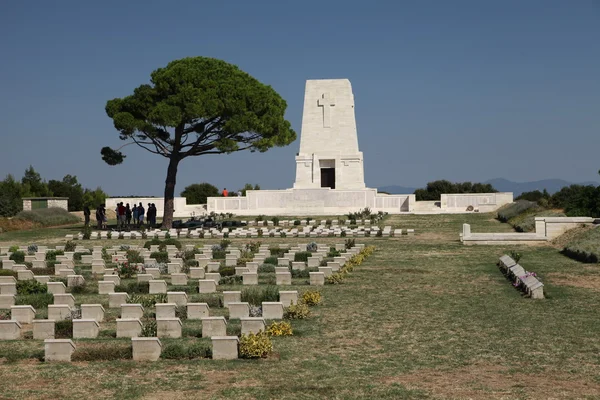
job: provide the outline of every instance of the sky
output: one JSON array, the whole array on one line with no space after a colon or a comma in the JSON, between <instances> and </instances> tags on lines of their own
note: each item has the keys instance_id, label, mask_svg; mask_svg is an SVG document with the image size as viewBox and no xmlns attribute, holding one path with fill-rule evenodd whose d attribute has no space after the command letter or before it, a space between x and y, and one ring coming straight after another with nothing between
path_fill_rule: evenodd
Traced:
<instances>
[{"instance_id":1,"label":"sky","mask_svg":"<svg viewBox=\"0 0 600 400\"><path fill-rule=\"evenodd\" d=\"M520 182L556 177L573 182L598 180L600 140L600 0L406 1L244 1L66 1L24 1L4 2L0 8L0 176L12 174L19 178L30 164L46 179L60 179L67 174L76 175L85 188L101 187L110 195L163 195L167 160L135 146L125 147L126 161L117 167L103 163L99 150L104 146L119 147L122 143L104 109L107 100L131 94L134 88L149 81L150 72L176 59L194 56L215 57L234 64L277 91L288 102L286 116L299 137L292 145L262 153L241 152L230 155L211 155L187 158L180 164L176 194L192 183L207 182L234 190L249 182L265 189L291 188L295 177L295 156L299 147L305 80L349 78L353 88L360 150L364 153L365 180L368 187L395 185L420 187L433 180L478 181L501 177Z\"/></svg>"}]
</instances>

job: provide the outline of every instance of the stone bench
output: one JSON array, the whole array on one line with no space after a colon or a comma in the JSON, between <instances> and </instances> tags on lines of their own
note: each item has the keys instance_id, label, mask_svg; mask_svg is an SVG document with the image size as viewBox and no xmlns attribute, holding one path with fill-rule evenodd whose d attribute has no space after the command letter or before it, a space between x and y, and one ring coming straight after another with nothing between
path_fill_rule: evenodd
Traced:
<instances>
[{"instance_id":1,"label":"stone bench","mask_svg":"<svg viewBox=\"0 0 600 400\"><path fill-rule=\"evenodd\" d=\"M250 308L249 303L245 302L228 302L227 307L229 310L229 319L237 319L249 317L249 312Z\"/></svg>"},{"instance_id":2,"label":"stone bench","mask_svg":"<svg viewBox=\"0 0 600 400\"><path fill-rule=\"evenodd\" d=\"M45 320L33 320L33 339L37 340L54 339L55 337L55 320L51 319Z\"/></svg>"},{"instance_id":3,"label":"stone bench","mask_svg":"<svg viewBox=\"0 0 600 400\"><path fill-rule=\"evenodd\" d=\"M100 326L98 322L94 319L73 319L73 338L96 338L98 335Z\"/></svg>"},{"instance_id":4,"label":"stone bench","mask_svg":"<svg viewBox=\"0 0 600 400\"><path fill-rule=\"evenodd\" d=\"M174 338L180 338L182 335L182 321L178 318L156 318L157 328L157 337Z\"/></svg>"},{"instance_id":5,"label":"stone bench","mask_svg":"<svg viewBox=\"0 0 600 400\"><path fill-rule=\"evenodd\" d=\"M177 304L173 303L157 303L155 306L156 314L156 318L159 319L159 318L164 319L175 318L176 314L176 310Z\"/></svg>"},{"instance_id":6,"label":"stone bench","mask_svg":"<svg viewBox=\"0 0 600 400\"><path fill-rule=\"evenodd\" d=\"M188 297L187 293L183 292L167 292L168 302L169 303L174 303L178 306L183 306L187 305Z\"/></svg>"},{"instance_id":7,"label":"stone bench","mask_svg":"<svg viewBox=\"0 0 600 400\"><path fill-rule=\"evenodd\" d=\"M162 345L160 341L157 337L132 337L132 345L133 361L157 361L160 357L162 350Z\"/></svg>"},{"instance_id":8,"label":"stone bench","mask_svg":"<svg viewBox=\"0 0 600 400\"><path fill-rule=\"evenodd\" d=\"M223 294L223 303L224 307L227 307L230 302L241 302L241 291L224 291Z\"/></svg>"},{"instance_id":9,"label":"stone bench","mask_svg":"<svg viewBox=\"0 0 600 400\"><path fill-rule=\"evenodd\" d=\"M260 317L246 317L240 318L241 324L241 334L248 334L250 333L257 334L261 331L265 332L265 322L264 318Z\"/></svg>"},{"instance_id":10,"label":"stone bench","mask_svg":"<svg viewBox=\"0 0 600 400\"><path fill-rule=\"evenodd\" d=\"M22 324L31 324L35 317L36 311L31 305L16 305L11 307L11 320L17 321Z\"/></svg>"},{"instance_id":11,"label":"stone bench","mask_svg":"<svg viewBox=\"0 0 600 400\"><path fill-rule=\"evenodd\" d=\"M207 303L187 303L187 320L199 320L203 318L209 317L209 313L210 309Z\"/></svg>"},{"instance_id":12,"label":"stone bench","mask_svg":"<svg viewBox=\"0 0 600 400\"><path fill-rule=\"evenodd\" d=\"M16 320L0 320L0 340L16 340L20 339L22 326L20 322Z\"/></svg>"},{"instance_id":13,"label":"stone bench","mask_svg":"<svg viewBox=\"0 0 600 400\"><path fill-rule=\"evenodd\" d=\"M226 327L227 323L225 317L221 316L211 317L201 318L202 326L202 337L225 336L226 334Z\"/></svg>"},{"instance_id":14,"label":"stone bench","mask_svg":"<svg viewBox=\"0 0 600 400\"><path fill-rule=\"evenodd\" d=\"M70 362L72 354L76 349L75 345L72 340L68 339L45 339L44 342L45 356L44 358L45 362Z\"/></svg>"},{"instance_id":15,"label":"stone bench","mask_svg":"<svg viewBox=\"0 0 600 400\"><path fill-rule=\"evenodd\" d=\"M212 352L212 358L215 360L230 360L238 358L238 348L239 340L237 336L212 336L211 338L213 347Z\"/></svg>"}]
</instances>

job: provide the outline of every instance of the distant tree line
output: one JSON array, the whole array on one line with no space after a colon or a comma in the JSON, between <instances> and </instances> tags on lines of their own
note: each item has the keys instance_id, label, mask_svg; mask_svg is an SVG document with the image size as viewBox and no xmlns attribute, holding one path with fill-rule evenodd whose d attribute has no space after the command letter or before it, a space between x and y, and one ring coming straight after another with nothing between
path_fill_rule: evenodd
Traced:
<instances>
[{"instance_id":1,"label":"distant tree line","mask_svg":"<svg viewBox=\"0 0 600 400\"><path fill-rule=\"evenodd\" d=\"M545 189L542 191L537 190L523 193L514 200L525 200L537 202L542 207L546 208L563 209L565 214L572 217L579 216L600 217L600 188L592 185L580 185L575 184L564 187L559 191L551 195Z\"/></svg>"},{"instance_id":2,"label":"distant tree line","mask_svg":"<svg viewBox=\"0 0 600 400\"><path fill-rule=\"evenodd\" d=\"M94 208L103 203L108 195L99 187L94 190L85 188L78 182L77 177L68 174L64 176L62 180L43 180L40 174L31 166L25 171L21 181L16 180L11 174L7 175L5 179L0 182L0 216L5 217L12 217L22 210L22 197L65 197L69 198L69 202L68 207L69 211L79 211L83 210L84 205Z\"/></svg>"},{"instance_id":3,"label":"distant tree line","mask_svg":"<svg viewBox=\"0 0 600 400\"><path fill-rule=\"evenodd\" d=\"M494 193L499 192L490 184L466 182L459 183L455 183L445 180L436 180L438 181L428 182L426 188L422 189L417 189L414 193L417 201L436 201L441 199L441 194L479 193Z\"/></svg>"},{"instance_id":4,"label":"distant tree line","mask_svg":"<svg viewBox=\"0 0 600 400\"><path fill-rule=\"evenodd\" d=\"M203 182L205 183L192 184L186 187L180 194L181 196L186 198L187 204L207 204L207 197L217 197L221 195L221 191L215 186L209 183ZM242 196L246 196L246 192L249 190L260 190L260 186L258 184L254 185L247 183L243 188L236 191L230 191L228 196L237 196L237 192L241 192Z\"/></svg>"}]
</instances>

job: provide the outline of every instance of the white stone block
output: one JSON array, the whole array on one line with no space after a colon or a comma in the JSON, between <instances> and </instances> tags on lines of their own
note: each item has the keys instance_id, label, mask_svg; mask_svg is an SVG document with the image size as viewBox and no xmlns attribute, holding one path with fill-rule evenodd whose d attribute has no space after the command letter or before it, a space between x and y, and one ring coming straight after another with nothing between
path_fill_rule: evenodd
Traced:
<instances>
[{"instance_id":1,"label":"white stone block","mask_svg":"<svg viewBox=\"0 0 600 400\"><path fill-rule=\"evenodd\" d=\"M142 322L138 319L116 319L117 329L117 337L126 337L131 338L140 336L142 331Z\"/></svg>"},{"instance_id":2,"label":"white stone block","mask_svg":"<svg viewBox=\"0 0 600 400\"><path fill-rule=\"evenodd\" d=\"M16 320L0 320L0 340L16 340L20 339L22 326L20 322Z\"/></svg>"},{"instance_id":3,"label":"white stone block","mask_svg":"<svg viewBox=\"0 0 600 400\"><path fill-rule=\"evenodd\" d=\"M81 304L81 319L92 319L98 322L103 322L104 320L105 308L100 304Z\"/></svg>"},{"instance_id":4,"label":"white stone block","mask_svg":"<svg viewBox=\"0 0 600 400\"><path fill-rule=\"evenodd\" d=\"M72 354L76 349L75 345L72 340L68 339L44 339L45 354L44 358L45 362L70 362Z\"/></svg>"},{"instance_id":5,"label":"white stone block","mask_svg":"<svg viewBox=\"0 0 600 400\"><path fill-rule=\"evenodd\" d=\"M239 340L237 336L212 336L211 338L213 347L212 352L212 358L215 360L230 360L238 358L238 348Z\"/></svg>"},{"instance_id":6,"label":"white stone block","mask_svg":"<svg viewBox=\"0 0 600 400\"><path fill-rule=\"evenodd\" d=\"M262 302L262 317L265 319L283 319L284 306L282 302Z\"/></svg>"},{"instance_id":7,"label":"white stone block","mask_svg":"<svg viewBox=\"0 0 600 400\"><path fill-rule=\"evenodd\" d=\"M74 319L73 322L73 338L96 338L98 335L100 326L98 322L93 319Z\"/></svg>"},{"instance_id":8,"label":"white stone block","mask_svg":"<svg viewBox=\"0 0 600 400\"><path fill-rule=\"evenodd\" d=\"M132 337L132 343L133 361L157 361L160 357L162 350L162 345L160 341L157 337Z\"/></svg>"},{"instance_id":9,"label":"white stone block","mask_svg":"<svg viewBox=\"0 0 600 400\"><path fill-rule=\"evenodd\" d=\"M225 336L226 334L226 326L227 324L224 316L219 316L217 317L207 317L201 319L202 323L202 337Z\"/></svg>"},{"instance_id":10,"label":"white stone block","mask_svg":"<svg viewBox=\"0 0 600 400\"><path fill-rule=\"evenodd\" d=\"M188 320L196 320L204 318L209 317L209 313L210 309L207 303L187 303L187 316Z\"/></svg>"},{"instance_id":11,"label":"white stone block","mask_svg":"<svg viewBox=\"0 0 600 400\"><path fill-rule=\"evenodd\" d=\"M285 306L283 307L287 307L292 304L297 304L298 302L298 291L281 291L279 292L280 302Z\"/></svg>"},{"instance_id":12,"label":"white stone block","mask_svg":"<svg viewBox=\"0 0 600 400\"><path fill-rule=\"evenodd\" d=\"M169 303L174 303L178 306L183 306L187 304L188 299L188 295L184 292L167 292L168 302Z\"/></svg>"},{"instance_id":13,"label":"white stone block","mask_svg":"<svg viewBox=\"0 0 600 400\"><path fill-rule=\"evenodd\" d=\"M158 319L157 317L157 337L174 338L180 338L182 335L182 321L178 318L164 318Z\"/></svg>"},{"instance_id":14,"label":"white stone block","mask_svg":"<svg viewBox=\"0 0 600 400\"><path fill-rule=\"evenodd\" d=\"M229 302L227 306L229 310L229 319L238 319L242 318L249 317L249 303L245 302Z\"/></svg>"},{"instance_id":15,"label":"white stone block","mask_svg":"<svg viewBox=\"0 0 600 400\"><path fill-rule=\"evenodd\" d=\"M55 337L55 320L51 319L44 320L42 319L33 320L33 339L37 340L54 339Z\"/></svg>"},{"instance_id":16,"label":"white stone block","mask_svg":"<svg viewBox=\"0 0 600 400\"><path fill-rule=\"evenodd\" d=\"M11 320L17 321L22 324L31 324L35 317L36 311L31 305L17 305L15 306L11 306Z\"/></svg>"},{"instance_id":17,"label":"white stone block","mask_svg":"<svg viewBox=\"0 0 600 400\"><path fill-rule=\"evenodd\" d=\"M128 293L122 292L118 292L120 293L109 293L109 308L120 308L122 304L126 304L129 297Z\"/></svg>"}]
</instances>

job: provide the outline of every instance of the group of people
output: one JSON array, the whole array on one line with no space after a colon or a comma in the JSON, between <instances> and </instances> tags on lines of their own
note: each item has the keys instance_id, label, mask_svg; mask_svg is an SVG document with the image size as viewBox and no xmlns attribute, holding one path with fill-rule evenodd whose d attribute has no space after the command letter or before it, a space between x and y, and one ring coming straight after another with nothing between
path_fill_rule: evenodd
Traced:
<instances>
[{"instance_id":1,"label":"group of people","mask_svg":"<svg viewBox=\"0 0 600 400\"><path fill-rule=\"evenodd\" d=\"M148 209L146 210L140 201L139 205L134 204L132 209L128 203L124 205L123 202L119 202L115 210L117 221L117 229L128 228L132 226L139 227L144 225L144 220L146 217L148 226L152 227L156 226L156 220L157 210L154 203L148 203ZM96 210L97 229L107 229L107 223L106 208L105 204L101 204ZM84 210L84 215L86 218L86 225L89 224L89 209L87 206Z\"/></svg>"},{"instance_id":2,"label":"group of people","mask_svg":"<svg viewBox=\"0 0 600 400\"><path fill-rule=\"evenodd\" d=\"M232 193L230 194L228 190L225 188L224 188L221 194L224 197L233 197L237 195L237 197L242 197L243 194L241 190L238 190L237 194Z\"/></svg>"},{"instance_id":3,"label":"group of people","mask_svg":"<svg viewBox=\"0 0 600 400\"><path fill-rule=\"evenodd\" d=\"M117 228L120 229L131 226L133 221L133 225L137 227L144 225L144 219L147 218L147 224L152 227L156 225L156 220L157 210L154 203L148 203L148 208L146 211L141 201L138 205L134 204L132 209L129 204L123 205L123 201L117 204L116 214L117 216Z\"/></svg>"}]
</instances>

